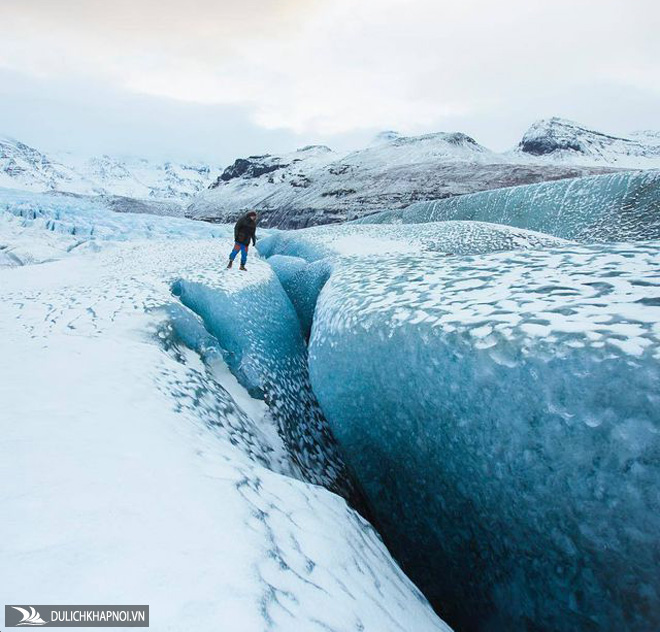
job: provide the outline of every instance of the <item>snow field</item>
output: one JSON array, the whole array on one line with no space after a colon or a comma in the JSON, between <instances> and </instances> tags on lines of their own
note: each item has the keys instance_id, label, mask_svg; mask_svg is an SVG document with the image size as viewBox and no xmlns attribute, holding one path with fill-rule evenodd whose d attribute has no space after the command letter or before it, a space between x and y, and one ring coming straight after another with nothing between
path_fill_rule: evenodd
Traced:
<instances>
[{"instance_id":1,"label":"snow field","mask_svg":"<svg viewBox=\"0 0 660 632\"><path fill-rule=\"evenodd\" d=\"M231 228L140 216L118 215L32 198L17 203L10 194L11 213L0 211L0 242L9 253L20 238L42 264L0 267L0 338L4 353L0 381L1 420L0 491L5 516L0 525L0 590L8 603L145 603L151 606L151 627L157 630L226 628L242 632L269 630L448 630L394 562L374 530L339 497L318 486L306 483L271 411L234 377L224 349L198 316L171 294L175 282L184 279L190 286L214 288L210 301L240 301L240 295L264 291L275 282L273 272L252 252L248 274L223 269L231 244ZM73 239L84 238L91 246L69 250ZM38 253L46 239L54 249L46 258Z\"/></svg>"}]
</instances>

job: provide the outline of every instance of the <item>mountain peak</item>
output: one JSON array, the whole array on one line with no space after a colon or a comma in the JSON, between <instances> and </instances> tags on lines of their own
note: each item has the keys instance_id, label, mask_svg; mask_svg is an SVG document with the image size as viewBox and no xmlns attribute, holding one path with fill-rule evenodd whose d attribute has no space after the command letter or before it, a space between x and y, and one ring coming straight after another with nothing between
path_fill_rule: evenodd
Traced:
<instances>
[{"instance_id":1,"label":"mountain peak","mask_svg":"<svg viewBox=\"0 0 660 632\"><path fill-rule=\"evenodd\" d=\"M386 143L402 138L402 136L399 132L392 130L385 130L376 135L372 141L370 145L378 145Z\"/></svg>"},{"instance_id":2,"label":"mountain peak","mask_svg":"<svg viewBox=\"0 0 660 632\"><path fill-rule=\"evenodd\" d=\"M309 145L296 149L297 153L305 153L309 152L320 153L328 153L332 152L332 149L326 145L318 144Z\"/></svg>"},{"instance_id":3,"label":"mountain peak","mask_svg":"<svg viewBox=\"0 0 660 632\"><path fill-rule=\"evenodd\" d=\"M574 152L582 154L590 154L590 147L593 143L604 144L610 144L614 141L626 142L627 140L608 135L582 126L574 121L558 117L538 120L526 131L519 145L520 150L524 153L540 156L561 152Z\"/></svg>"},{"instance_id":4,"label":"mountain peak","mask_svg":"<svg viewBox=\"0 0 660 632\"><path fill-rule=\"evenodd\" d=\"M628 166L633 166L630 160L654 158L660 158L660 146L650 138L650 134L638 135L633 138L619 137L592 130L573 121L557 117L536 121L524 135L518 147L518 152L529 156L540 157L550 157L564 161L576 161L602 162L614 165L625 160Z\"/></svg>"}]
</instances>

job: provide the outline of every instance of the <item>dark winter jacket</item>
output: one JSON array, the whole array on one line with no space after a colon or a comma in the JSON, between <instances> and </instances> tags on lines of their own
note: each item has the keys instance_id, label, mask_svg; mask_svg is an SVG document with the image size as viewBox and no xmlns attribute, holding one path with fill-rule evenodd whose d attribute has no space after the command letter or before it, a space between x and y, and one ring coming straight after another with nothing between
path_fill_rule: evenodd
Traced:
<instances>
[{"instance_id":1,"label":"dark winter jacket","mask_svg":"<svg viewBox=\"0 0 660 632\"><path fill-rule=\"evenodd\" d=\"M234 231L235 241L240 244L249 245L251 240L254 246L256 242L256 219L248 214L244 214L235 224Z\"/></svg>"}]
</instances>

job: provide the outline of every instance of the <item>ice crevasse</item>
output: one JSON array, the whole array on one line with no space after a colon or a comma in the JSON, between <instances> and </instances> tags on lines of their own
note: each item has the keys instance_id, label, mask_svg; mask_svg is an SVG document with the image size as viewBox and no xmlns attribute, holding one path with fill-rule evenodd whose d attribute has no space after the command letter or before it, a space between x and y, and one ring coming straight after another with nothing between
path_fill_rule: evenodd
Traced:
<instances>
[{"instance_id":1,"label":"ice crevasse","mask_svg":"<svg viewBox=\"0 0 660 632\"><path fill-rule=\"evenodd\" d=\"M366 493L378 527L398 560L450 623L464 630L650 630L660 624L660 491L660 249L657 241L640 244L572 245L546 250L444 258L429 254L335 261L332 274L319 295L308 348L311 383L332 429Z\"/></svg>"},{"instance_id":2,"label":"ice crevasse","mask_svg":"<svg viewBox=\"0 0 660 632\"><path fill-rule=\"evenodd\" d=\"M417 225L352 225L320 227L289 233L274 232L261 246L294 302L315 303L308 352L312 387L346 458L366 494L375 522L398 560L448 621L463 630L649 630L660 625L660 584L656 570L660 561L660 417L660 243L622 243L582 246L522 229L467 221L451 221ZM325 265L324 283L308 283L308 270ZM380 254L368 253L370 239L380 242Z\"/></svg>"},{"instance_id":3,"label":"ice crevasse","mask_svg":"<svg viewBox=\"0 0 660 632\"><path fill-rule=\"evenodd\" d=\"M157 629L307 630L370 631L448 629L393 560L372 527L326 486L348 495L342 468L324 439L317 406L307 387L297 318L268 265L251 259L249 274L223 270L233 227L114 213L73 199L0 191L0 251L13 255L0 260L0 321L6 361L0 366L3 431L0 496L5 512L0 528L4 551L0 574L0 591L14 604L29 592L36 603L67 602L73 594L88 594L91 603L129 603L138 592L151 607L151 626ZM263 358L254 359L255 347L237 348L237 341L250 328L263 339ZM211 320L224 304L232 317L225 331ZM309 443L299 443L288 422L299 421ZM262 380L264 366L274 371L281 391ZM289 342L272 357L266 341L276 344L284 334ZM296 419L292 415L291 381L298 379ZM267 320L257 323L249 311L244 294ZM249 394L267 396L270 409ZM198 308L204 320L179 300Z\"/></svg>"},{"instance_id":4,"label":"ice crevasse","mask_svg":"<svg viewBox=\"0 0 660 632\"><path fill-rule=\"evenodd\" d=\"M309 383L306 350L297 316L282 286L267 264L254 259L250 265L250 279L245 279L239 271L230 271L213 279L205 278L202 283L183 277L173 283L173 293L183 304L201 317L206 328L217 341L229 368L253 397L264 399L277 426L304 480L327 487L359 506L359 495L345 466Z\"/></svg>"}]
</instances>

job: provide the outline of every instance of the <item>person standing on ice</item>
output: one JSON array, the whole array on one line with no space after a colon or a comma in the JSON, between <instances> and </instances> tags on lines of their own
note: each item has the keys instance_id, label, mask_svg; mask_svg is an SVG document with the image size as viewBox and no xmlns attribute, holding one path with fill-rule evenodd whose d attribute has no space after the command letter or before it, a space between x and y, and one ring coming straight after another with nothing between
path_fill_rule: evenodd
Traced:
<instances>
[{"instance_id":1,"label":"person standing on ice","mask_svg":"<svg viewBox=\"0 0 660 632\"><path fill-rule=\"evenodd\" d=\"M248 248L251 240L253 245L256 245L256 233L257 213L254 211L249 211L236 222L234 229L235 244L229 256L229 262L226 268L231 268L236 255L240 252L241 256L240 270L245 271L247 270L245 266L248 254Z\"/></svg>"}]
</instances>

